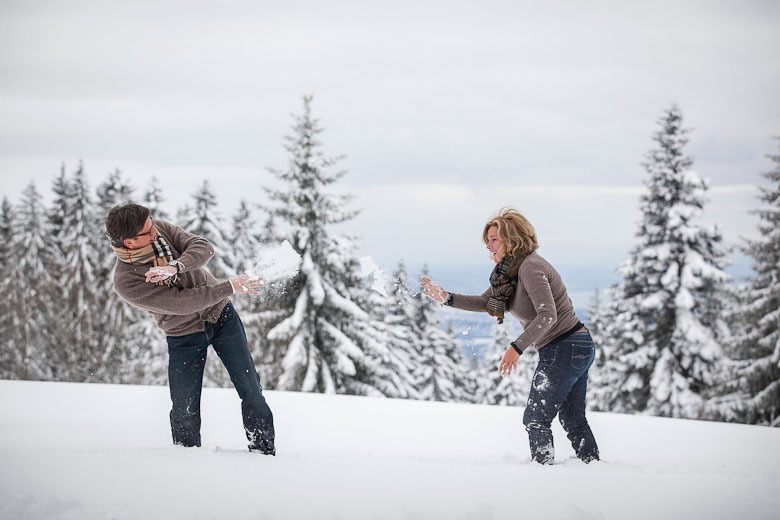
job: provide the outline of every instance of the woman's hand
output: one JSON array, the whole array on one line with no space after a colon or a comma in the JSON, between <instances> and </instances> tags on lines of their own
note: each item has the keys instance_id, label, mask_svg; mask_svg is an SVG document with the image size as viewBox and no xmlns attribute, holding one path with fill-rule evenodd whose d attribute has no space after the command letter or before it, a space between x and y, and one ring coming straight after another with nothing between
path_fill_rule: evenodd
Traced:
<instances>
[{"instance_id":1,"label":"woman's hand","mask_svg":"<svg viewBox=\"0 0 780 520\"><path fill-rule=\"evenodd\" d=\"M517 369L517 362L520 356L514 348L510 346L507 350L499 366L499 374L503 377L508 376Z\"/></svg>"},{"instance_id":2,"label":"woman's hand","mask_svg":"<svg viewBox=\"0 0 780 520\"><path fill-rule=\"evenodd\" d=\"M422 280L421 285L423 293L438 302L442 304L446 302L449 294L435 282L426 276L422 276L421 279Z\"/></svg>"}]
</instances>

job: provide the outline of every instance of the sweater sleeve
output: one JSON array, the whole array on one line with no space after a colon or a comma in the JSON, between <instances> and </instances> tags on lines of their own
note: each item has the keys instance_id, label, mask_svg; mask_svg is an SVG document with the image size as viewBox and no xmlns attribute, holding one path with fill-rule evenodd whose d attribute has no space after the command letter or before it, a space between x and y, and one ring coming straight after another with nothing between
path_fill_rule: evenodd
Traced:
<instances>
[{"instance_id":1,"label":"sweater sleeve","mask_svg":"<svg viewBox=\"0 0 780 520\"><path fill-rule=\"evenodd\" d=\"M205 239L199 236L189 233L174 225L164 221L155 221L155 223L170 238L172 246L181 253L177 260L183 264L186 270L193 270L205 266L208 261L214 256L215 252L213 246Z\"/></svg>"},{"instance_id":2,"label":"sweater sleeve","mask_svg":"<svg viewBox=\"0 0 780 520\"><path fill-rule=\"evenodd\" d=\"M188 315L204 310L231 296L233 292L232 285L228 280L214 285L203 285L198 287L181 289L164 285L151 284L140 278L124 277L120 280L116 280L115 287L118 294L129 303L144 310L159 314L176 315Z\"/></svg>"},{"instance_id":3,"label":"sweater sleeve","mask_svg":"<svg viewBox=\"0 0 780 520\"><path fill-rule=\"evenodd\" d=\"M452 293L453 298L452 301L452 307L454 308L476 312L486 312L486 306L491 294L491 288L489 288L481 295L464 295Z\"/></svg>"},{"instance_id":4,"label":"sweater sleeve","mask_svg":"<svg viewBox=\"0 0 780 520\"><path fill-rule=\"evenodd\" d=\"M535 346L538 340L552 328L557 320L557 311L548 276L543 267L532 264L529 270L521 270L519 283L522 283L526 290L536 312L536 316L524 329L523 333L515 340L515 344L523 351L530 346Z\"/></svg>"}]
</instances>

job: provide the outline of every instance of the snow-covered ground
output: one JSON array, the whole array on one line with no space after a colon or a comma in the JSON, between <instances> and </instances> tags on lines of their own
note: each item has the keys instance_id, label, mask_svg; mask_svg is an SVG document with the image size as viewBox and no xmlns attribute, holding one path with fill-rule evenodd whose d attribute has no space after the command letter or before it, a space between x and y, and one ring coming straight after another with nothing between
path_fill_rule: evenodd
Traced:
<instances>
[{"instance_id":1,"label":"snow-covered ground","mask_svg":"<svg viewBox=\"0 0 780 520\"><path fill-rule=\"evenodd\" d=\"M0 518L67 519L377 519L653 519L776 519L780 513L780 429L750 426L598 413L590 415L604 461L586 466L577 460L556 422L557 464L547 468L530 463L521 409L267 391L267 399L276 416L278 454L275 458L247 452L241 424L239 399L231 389L205 389L203 397L203 448L189 449L171 446L167 415L169 404L166 387L149 387L0 381Z\"/></svg>"}]
</instances>

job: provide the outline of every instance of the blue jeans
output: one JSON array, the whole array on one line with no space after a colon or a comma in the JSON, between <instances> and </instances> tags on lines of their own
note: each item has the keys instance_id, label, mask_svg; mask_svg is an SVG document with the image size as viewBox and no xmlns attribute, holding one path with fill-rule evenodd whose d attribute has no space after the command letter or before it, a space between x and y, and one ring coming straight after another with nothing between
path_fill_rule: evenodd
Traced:
<instances>
[{"instance_id":1,"label":"blue jeans","mask_svg":"<svg viewBox=\"0 0 780 520\"><path fill-rule=\"evenodd\" d=\"M241 399L243 422L247 437L250 442L249 448L274 455L274 430L272 413L263 396L259 377L248 349L244 327L232 304L227 303L216 323L205 322L205 331L178 337L167 337L169 356L168 376L172 407L170 415L173 443L185 446L201 446L200 431L201 424L200 403L203 377L207 354L208 344L212 345L230 375L231 380Z\"/></svg>"},{"instance_id":2,"label":"blue jeans","mask_svg":"<svg viewBox=\"0 0 780 520\"><path fill-rule=\"evenodd\" d=\"M595 346L589 332L577 332L563 339L549 344L539 350L539 360L534 376L523 421L529 436L532 460L544 464L553 462L554 456L554 447L551 424L557 414L578 458L586 462L600 459L597 445L586 418L586 396L588 371L595 358Z\"/></svg>"}]
</instances>

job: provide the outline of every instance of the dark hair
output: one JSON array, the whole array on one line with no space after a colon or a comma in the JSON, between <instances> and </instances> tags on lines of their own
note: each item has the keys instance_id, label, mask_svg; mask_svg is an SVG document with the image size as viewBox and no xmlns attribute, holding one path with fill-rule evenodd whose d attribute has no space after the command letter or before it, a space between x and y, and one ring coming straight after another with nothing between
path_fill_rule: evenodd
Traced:
<instances>
[{"instance_id":1,"label":"dark hair","mask_svg":"<svg viewBox=\"0 0 780 520\"><path fill-rule=\"evenodd\" d=\"M135 237L143 227L152 212L147 208L138 204L126 203L112 208L109 212L105 220L107 236L114 247L121 247L125 239Z\"/></svg>"}]
</instances>

